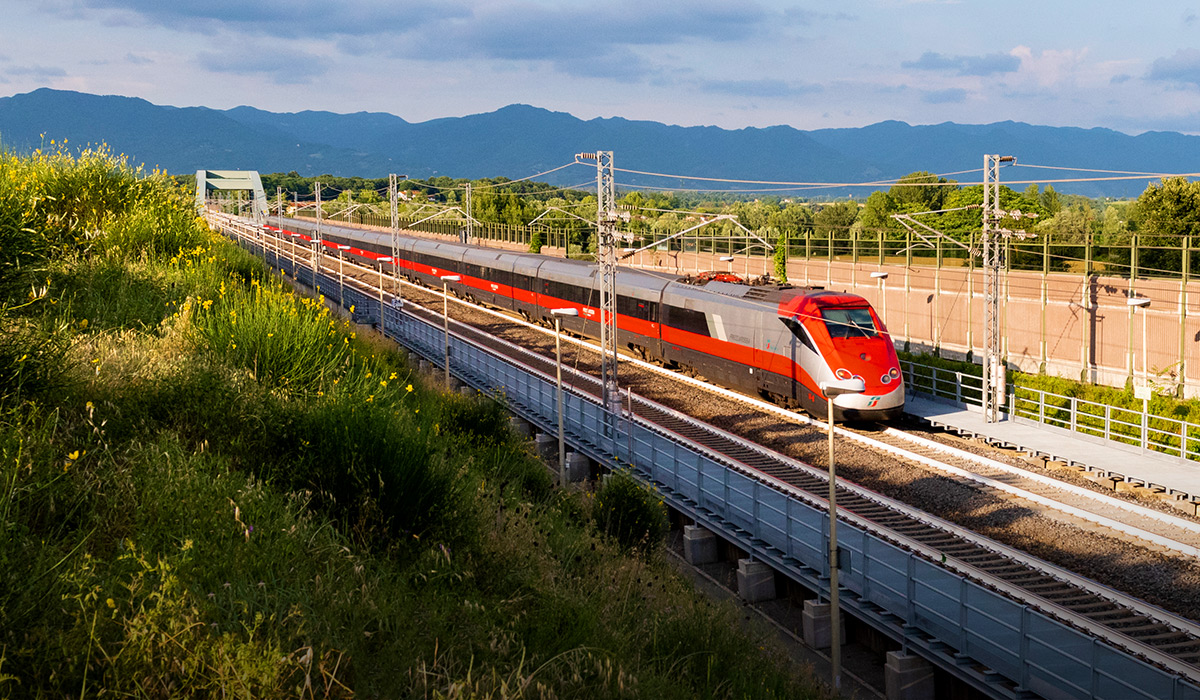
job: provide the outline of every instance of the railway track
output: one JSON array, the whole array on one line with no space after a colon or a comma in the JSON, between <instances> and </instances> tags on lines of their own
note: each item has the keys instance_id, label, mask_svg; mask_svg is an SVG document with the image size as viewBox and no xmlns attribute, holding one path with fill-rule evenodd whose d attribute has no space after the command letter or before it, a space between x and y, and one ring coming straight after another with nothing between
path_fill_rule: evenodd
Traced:
<instances>
[{"instance_id":1,"label":"railway track","mask_svg":"<svg viewBox=\"0 0 1200 700\"><path fill-rule=\"evenodd\" d=\"M1186 677L1200 680L1200 625L1133 597L862 487L840 481L836 499L845 518L977 580ZM871 436L837 427L839 435L901 459L914 461L936 470L970 479L979 485L1083 521L1181 553L1191 554L1200 539L1200 527L1191 521L1079 489L1064 489L1078 505L1063 504L1062 487L1016 473L1010 466L889 429ZM752 473L783 490L805 494L810 501L819 502L828 488L827 473L645 398L631 395L629 405L636 418L710 453L730 467ZM496 337L472 326L455 321L456 333L546 375L554 376L554 360ZM570 371L564 381L576 392L597 396L599 382L586 373ZM377 272L347 263L368 281L347 277L347 282L374 297ZM817 426L822 423L740 395L736 398L776 414L790 414L788 419ZM411 304L407 311L440 324L440 309L436 312ZM729 393L701 381L671 375L717 393ZM409 284L423 296L440 299L441 293ZM522 323L504 315L509 323ZM652 371L666 371L646 364ZM495 311L477 310L499 316Z\"/></svg>"},{"instance_id":2,"label":"railway track","mask_svg":"<svg viewBox=\"0 0 1200 700\"><path fill-rule=\"evenodd\" d=\"M1047 613L1088 628L1122 647L1200 679L1200 625L989 539L852 484L840 482L837 491L838 508L851 520L899 543L922 549L933 559L1035 605ZM715 456L729 467L749 471L802 492L819 501L828 490L827 473L689 417L684 414L638 396L630 396L628 405L637 417ZM499 339L466 324L456 323L456 333L550 377L555 373L554 360ZM600 383L590 375L571 371L564 385L599 400ZM440 314L428 309L411 309L433 323L440 322Z\"/></svg>"}]
</instances>

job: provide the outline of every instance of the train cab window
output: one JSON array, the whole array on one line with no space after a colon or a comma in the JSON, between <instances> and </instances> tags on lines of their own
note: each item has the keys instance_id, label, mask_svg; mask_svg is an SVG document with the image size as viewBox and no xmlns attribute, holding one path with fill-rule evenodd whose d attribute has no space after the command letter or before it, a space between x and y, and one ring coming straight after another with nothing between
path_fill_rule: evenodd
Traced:
<instances>
[{"instance_id":1,"label":"train cab window","mask_svg":"<svg viewBox=\"0 0 1200 700\"><path fill-rule=\"evenodd\" d=\"M795 319L790 317L781 317L780 319L784 324L800 342L814 352L818 352L813 341L810 337L808 333L803 327L801 323Z\"/></svg>"},{"instance_id":2,"label":"train cab window","mask_svg":"<svg viewBox=\"0 0 1200 700\"><path fill-rule=\"evenodd\" d=\"M874 337L879 333L868 308L864 307L857 308L834 308L822 309L820 313L832 338L869 338Z\"/></svg>"}]
</instances>

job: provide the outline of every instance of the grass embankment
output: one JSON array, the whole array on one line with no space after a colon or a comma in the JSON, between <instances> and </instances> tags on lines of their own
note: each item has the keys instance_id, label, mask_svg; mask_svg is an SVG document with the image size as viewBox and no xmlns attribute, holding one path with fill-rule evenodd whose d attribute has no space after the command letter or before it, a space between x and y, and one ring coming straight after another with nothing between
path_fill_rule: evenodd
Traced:
<instances>
[{"instance_id":1,"label":"grass embankment","mask_svg":"<svg viewBox=\"0 0 1200 700\"><path fill-rule=\"evenodd\" d=\"M0 159L0 696L211 695L250 697L803 697L815 692L787 663L762 650L763 640L736 632L737 608L708 603L670 572L657 543L638 534L662 526L661 504L623 479L595 498L559 493L523 444L511 437L501 407L424 387L397 355L359 339L317 302L294 297L255 260L212 234L194 216L188 196L155 177L143 178L104 152ZM640 507L641 526L610 516Z\"/></svg>"}]
</instances>

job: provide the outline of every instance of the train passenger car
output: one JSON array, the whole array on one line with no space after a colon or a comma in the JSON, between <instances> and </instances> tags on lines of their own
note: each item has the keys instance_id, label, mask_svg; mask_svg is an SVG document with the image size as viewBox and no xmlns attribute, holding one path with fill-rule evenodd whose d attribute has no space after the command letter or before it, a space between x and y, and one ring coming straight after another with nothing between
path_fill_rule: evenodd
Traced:
<instances>
[{"instance_id":1,"label":"train passenger car","mask_svg":"<svg viewBox=\"0 0 1200 700\"><path fill-rule=\"evenodd\" d=\"M868 302L858 295L786 286L753 286L713 280L702 285L685 283L678 277L647 271L620 269L616 276L617 345L641 357L688 369L716 383L821 416L828 410L820 383L861 377L867 390L863 394L838 396L833 406L836 420L889 420L903 411L904 389L892 340ZM461 281L447 285L456 294L520 314L529 320L552 323L552 308L576 308L579 316L562 318L565 330L593 338L599 337L600 277L595 264L400 236L401 266L413 280L441 288L443 275L461 275ZM330 242L347 243L380 256L391 253L391 235L330 226L324 233Z\"/></svg>"}]
</instances>

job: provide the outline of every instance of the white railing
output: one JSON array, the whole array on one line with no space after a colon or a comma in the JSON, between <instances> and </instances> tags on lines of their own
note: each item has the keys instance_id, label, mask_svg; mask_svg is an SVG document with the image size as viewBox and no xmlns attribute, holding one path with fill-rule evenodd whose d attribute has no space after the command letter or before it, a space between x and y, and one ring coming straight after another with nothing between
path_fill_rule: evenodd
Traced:
<instances>
[{"instance_id":1,"label":"white railing","mask_svg":"<svg viewBox=\"0 0 1200 700\"><path fill-rule=\"evenodd\" d=\"M1200 425L1179 419L1148 413L1142 407L1128 408L1058 394L1048 391L1009 384L1007 396L1003 406L1004 412L1017 419L1026 420L1091 437L1115 442L1185 459L1200 460ZM982 406L981 378L974 374L905 361L901 361L908 391L962 406Z\"/></svg>"}]
</instances>

